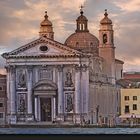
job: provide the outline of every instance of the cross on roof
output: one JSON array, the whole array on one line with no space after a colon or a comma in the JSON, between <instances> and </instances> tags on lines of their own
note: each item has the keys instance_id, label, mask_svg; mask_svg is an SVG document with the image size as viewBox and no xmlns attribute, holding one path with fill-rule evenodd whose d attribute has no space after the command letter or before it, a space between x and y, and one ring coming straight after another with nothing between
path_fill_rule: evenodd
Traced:
<instances>
[{"instance_id":1,"label":"cross on roof","mask_svg":"<svg viewBox=\"0 0 140 140\"><path fill-rule=\"evenodd\" d=\"M83 14L83 10L84 6L82 4L80 7L80 13Z\"/></svg>"}]
</instances>

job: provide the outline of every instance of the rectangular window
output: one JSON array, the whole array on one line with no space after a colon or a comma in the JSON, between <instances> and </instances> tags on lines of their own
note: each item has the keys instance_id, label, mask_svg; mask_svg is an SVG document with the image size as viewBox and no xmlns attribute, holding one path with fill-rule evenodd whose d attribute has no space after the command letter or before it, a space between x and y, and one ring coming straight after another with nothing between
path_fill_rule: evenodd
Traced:
<instances>
[{"instance_id":1,"label":"rectangular window","mask_svg":"<svg viewBox=\"0 0 140 140\"><path fill-rule=\"evenodd\" d=\"M121 70L121 79L123 76L123 70Z\"/></svg>"},{"instance_id":2,"label":"rectangular window","mask_svg":"<svg viewBox=\"0 0 140 140\"><path fill-rule=\"evenodd\" d=\"M133 110L137 110L137 104L133 104Z\"/></svg>"},{"instance_id":3,"label":"rectangular window","mask_svg":"<svg viewBox=\"0 0 140 140\"><path fill-rule=\"evenodd\" d=\"M0 118L3 118L3 113L0 113Z\"/></svg>"},{"instance_id":4,"label":"rectangular window","mask_svg":"<svg viewBox=\"0 0 140 140\"><path fill-rule=\"evenodd\" d=\"M4 90L3 89L1 85L0 87L0 91Z\"/></svg>"},{"instance_id":5,"label":"rectangular window","mask_svg":"<svg viewBox=\"0 0 140 140\"><path fill-rule=\"evenodd\" d=\"M0 107L3 107L3 103L0 103Z\"/></svg>"},{"instance_id":6,"label":"rectangular window","mask_svg":"<svg viewBox=\"0 0 140 140\"><path fill-rule=\"evenodd\" d=\"M125 107L125 113L129 113L129 106L127 104Z\"/></svg>"},{"instance_id":7,"label":"rectangular window","mask_svg":"<svg viewBox=\"0 0 140 140\"><path fill-rule=\"evenodd\" d=\"M125 96L124 99L125 100L129 100L129 96Z\"/></svg>"},{"instance_id":8,"label":"rectangular window","mask_svg":"<svg viewBox=\"0 0 140 140\"><path fill-rule=\"evenodd\" d=\"M137 100L137 96L133 96L133 100Z\"/></svg>"}]
</instances>

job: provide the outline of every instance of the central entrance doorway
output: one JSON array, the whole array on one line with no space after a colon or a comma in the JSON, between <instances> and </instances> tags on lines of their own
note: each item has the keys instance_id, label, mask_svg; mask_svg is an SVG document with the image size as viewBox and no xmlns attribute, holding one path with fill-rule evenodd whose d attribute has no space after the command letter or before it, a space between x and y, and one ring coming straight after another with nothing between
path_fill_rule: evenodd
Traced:
<instances>
[{"instance_id":1,"label":"central entrance doorway","mask_svg":"<svg viewBox=\"0 0 140 140\"><path fill-rule=\"evenodd\" d=\"M51 98L40 98L41 108L41 121L52 121L52 115L51 102Z\"/></svg>"}]
</instances>

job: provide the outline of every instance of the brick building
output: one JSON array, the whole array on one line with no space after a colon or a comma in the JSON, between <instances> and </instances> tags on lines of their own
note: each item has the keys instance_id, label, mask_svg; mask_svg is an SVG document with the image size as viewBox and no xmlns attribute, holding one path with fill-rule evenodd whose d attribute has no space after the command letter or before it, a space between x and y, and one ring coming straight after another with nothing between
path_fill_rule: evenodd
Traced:
<instances>
[{"instance_id":1,"label":"brick building","mask_svg":"<svg viewBox=\"0 0 140 140\"><path fill-rule=\"evenodd\" d=\"M6 98L7 100L6 95L6 75L4 75L0 74L0 125L2 125L6 123Z\"/></svg>"}]
</instances>

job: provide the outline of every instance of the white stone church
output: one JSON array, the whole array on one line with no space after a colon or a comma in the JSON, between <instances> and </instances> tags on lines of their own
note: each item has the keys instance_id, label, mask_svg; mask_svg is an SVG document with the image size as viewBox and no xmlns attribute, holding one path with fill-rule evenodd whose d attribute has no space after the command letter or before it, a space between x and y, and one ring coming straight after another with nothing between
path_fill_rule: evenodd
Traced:
<instances>
[{"instance_id":1,"label":"white stone church","mask_svg":"<svg viewBox=\"0 0 140 140\"><path fill-rule=\"evenodd\" d=\"M54 34L52 24L48 17L47 12L45 12L45 18L40 25L39 38L10 52L1 55L6 59L7 81L7 120L9 124L16 124L22 122L28 123L29 122L67 122L77 124L84 122L87 122L91 124L97 124L101 123L106 124L113 121L114 118L118 115L120 108L120 91L116 84L116 80L122 78L123 62L115 58L114 34L112 22L108 17L107 9L105 12L104 17L100 22L99 39L88 31L88 21L84 14L84 13L81 7L80 15L76 20L76 29L74 33L67 38L64 44L54 40Z\"/></svg>"}]
</instances>

